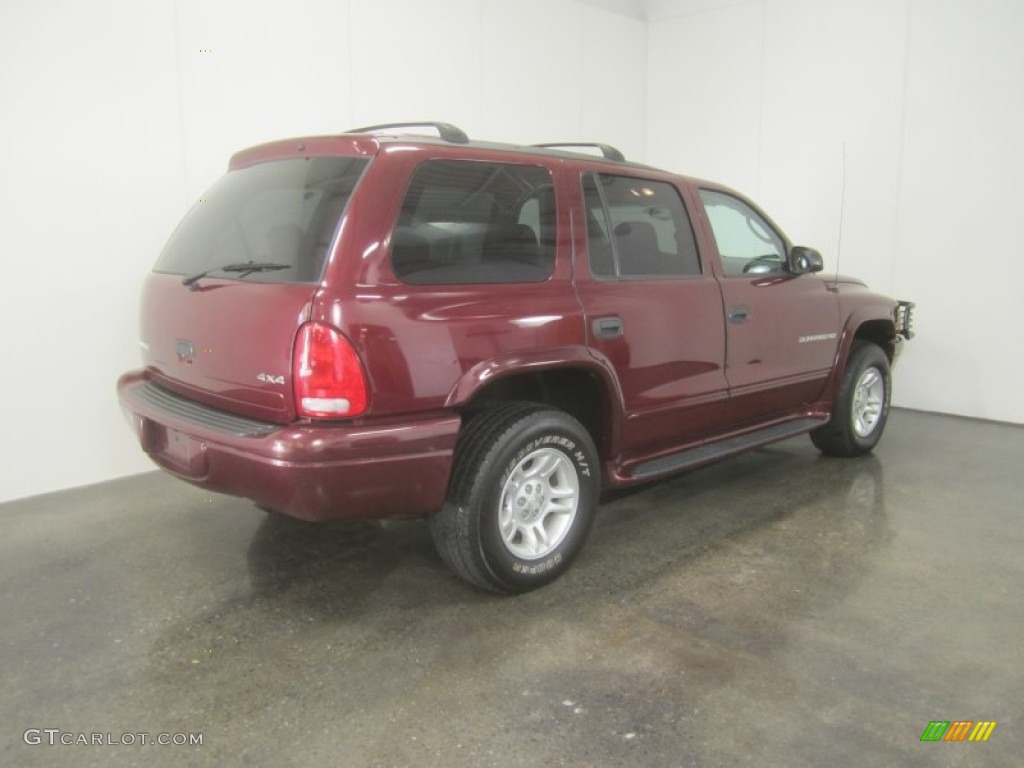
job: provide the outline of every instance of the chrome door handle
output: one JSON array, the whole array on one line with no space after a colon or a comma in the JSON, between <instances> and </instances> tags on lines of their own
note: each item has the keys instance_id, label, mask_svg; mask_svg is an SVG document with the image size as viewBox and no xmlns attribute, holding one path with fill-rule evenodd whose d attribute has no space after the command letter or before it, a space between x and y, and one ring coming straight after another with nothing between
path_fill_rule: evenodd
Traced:
<instances>
[{"instance_id":1,"label":"chrome door handle","mask_svg":"<svg viewBox=\"0 0 1024 768\"><path fill-rule=\"evenodd\" d=\"M595 319L592 324L593 333L596 337L603 338L615 338L621 336L623 332L623 324L622 319L616 316L610 316Z\"/></svg>"},{"instance_id":2,"label":"chrome door handle","mask_svg":"<svg viewBox=\"0 0 1024 768\"><path fill-rule=\"evenodd\" d=\"M743 323L750 319L751 311L749 307L745 306L736 306L729 309L727 315L729 321L735 323Z\"/></svg>"}]
</instances>

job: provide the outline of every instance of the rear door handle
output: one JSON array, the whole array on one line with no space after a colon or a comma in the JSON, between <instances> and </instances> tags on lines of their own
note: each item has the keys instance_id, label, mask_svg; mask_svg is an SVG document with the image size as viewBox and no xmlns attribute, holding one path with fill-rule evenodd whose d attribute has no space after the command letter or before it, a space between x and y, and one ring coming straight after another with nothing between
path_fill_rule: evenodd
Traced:
<instances>
[{"instance_id":1,"label":"rear door handle","mask_svg":"<svg viewBox=\"0 0 1024 768\"><path fill-rule=\"evenodd\" d=\"M616 316L609 316L595 319L592 324L593 333L596 337L603 338L615 338L621 336L623 332L623 324L622 319Z\"/></svg>"},{"instance_id":2,"label":"rear door handle","mask_svg":"<svg viewBox=\"0 0 1024 768\"><path fill-rule=\"evenodd\" d=\"M746 306L734 306L729 309L727 316L729 321L735 323L744 323L750 318L751 314L750 308Z\"/></svg>"}]
</instances>

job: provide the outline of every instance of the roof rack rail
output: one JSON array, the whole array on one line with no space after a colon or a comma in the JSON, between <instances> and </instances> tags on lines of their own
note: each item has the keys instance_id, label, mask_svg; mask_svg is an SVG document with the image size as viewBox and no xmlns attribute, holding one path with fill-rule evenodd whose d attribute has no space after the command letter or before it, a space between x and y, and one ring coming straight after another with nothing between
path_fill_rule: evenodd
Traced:
<instances>
[{"instance_id":1,"label":"roof rack rail","mask_svg":"<svg viewBox=\"0 0 1024 768\"><path fill-rule=\"evenodd\" d=\"M625 156L620 150L610 145L602 143L580 142L561 142L557 143L546 143L536 144L532 146L543 148L567 148L585 147L596 148L600 150L604 158L615 161L621 162L625 162Z\"/></svg>"},{"instance_id":2,"label":"roof rack rail","mask_svg":"<svg viewBox=\"0 0 1024 768\"><path fill-rule=\"evenodd\" d=\"M410 122L383 124L363 127L346 131L344 133L369 133L386 130L400 128L423 127L431 127L437 130L441 139L450 143L463 144L469 143L470 139L464 131L450 123L426 121L424 122Z\"/></svg>"}]
</instances>

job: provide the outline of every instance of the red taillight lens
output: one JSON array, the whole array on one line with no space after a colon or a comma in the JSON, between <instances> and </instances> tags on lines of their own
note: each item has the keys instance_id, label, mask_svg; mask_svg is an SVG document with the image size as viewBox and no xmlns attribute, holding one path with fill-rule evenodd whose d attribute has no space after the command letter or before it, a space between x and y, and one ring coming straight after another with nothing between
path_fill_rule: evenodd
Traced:
<instances>
[{"instance_id":1,"label":"red taillight lens","mask_svg":"<svg viewBox=\"0 0 1024 768\"><path fill-rule=\"evenodd\" d=\"M300 328L296 340L293 364L293 379L297 412L303 416L318 418L337 418L358 416L367 409L367 389L363 368L353 347L344 335L330 326L320 323L308 323Z\"/></svg>"}]
</instances>

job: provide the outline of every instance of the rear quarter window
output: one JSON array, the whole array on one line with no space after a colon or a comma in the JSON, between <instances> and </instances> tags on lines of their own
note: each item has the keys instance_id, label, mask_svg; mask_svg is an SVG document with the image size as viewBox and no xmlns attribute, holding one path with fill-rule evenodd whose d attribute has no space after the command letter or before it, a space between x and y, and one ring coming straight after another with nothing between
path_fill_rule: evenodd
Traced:
<instances>
[{"instance_id":1,"label":"rear quarter window","mask_svg":"<svg viewBox=\"0 0 1024 768\"><path fill-rule=\"evenodd\" d=\"M229 172L218 181L189 212L173 234L154 267L155 272L190 275L210 270L212 276L231 277L238 273L218 272L218 267L249 263L273 263L281 267L271 270L246 273L244 280L251 282L315 282L319 280L325 259L342 214L367 163L367 159L340 157L312 157L272 161Z\"/></svg>"},{"instance_id":2,"label":"rear quarter window","mask_svg":"<svg viewBox=\"0 0 1024 768\"><path fill-rule=\"evenodd\" d=\"M459 160L431 160L416 168L405 196L392 239L392 268L398 278L410 284L469 284L539 282L549 279L553 271L556 239L555 227L556 211L550 172L538 166Z\"/></svg>"}]
</instances>

